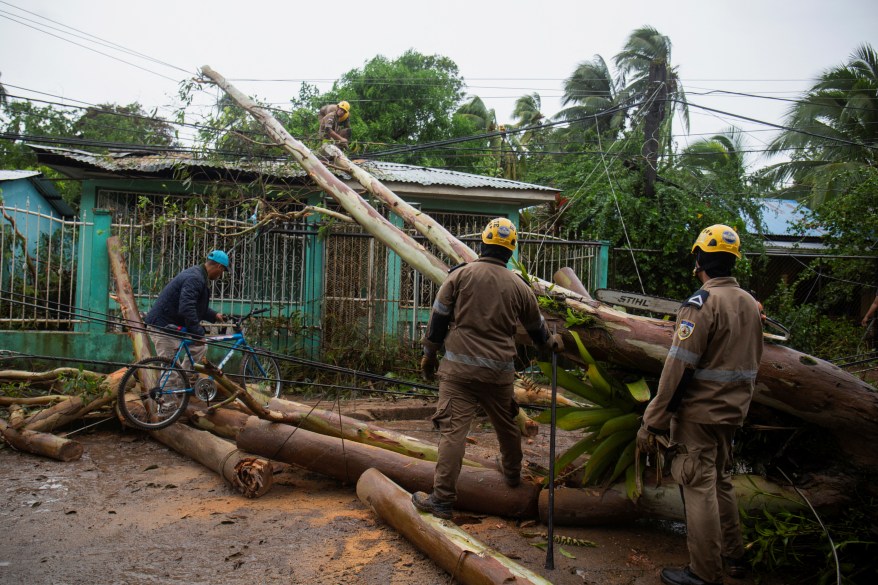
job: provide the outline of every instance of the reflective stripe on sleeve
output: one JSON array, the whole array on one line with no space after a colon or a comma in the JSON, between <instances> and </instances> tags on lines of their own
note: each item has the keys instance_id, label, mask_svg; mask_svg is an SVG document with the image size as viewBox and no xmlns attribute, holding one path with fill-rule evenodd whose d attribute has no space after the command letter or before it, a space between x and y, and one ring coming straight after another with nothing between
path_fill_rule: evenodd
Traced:
<instances>
[{"instance_id":1,"label":"reflective stripe on sleeve","mask_svg":"<svg viewBox=\"0 0 878 585\"><path fill-rule=\"evenodd\" d=\"M718 382L735 382L752 381L756 379L757 371L753 370L745 371L700 369L693 374L695 379Z\"/></svg>"},{"instance_id":2,"label":"reflective stripe on sleeve","mask_svg":"<svg viewBox=\"0 0 878 585\"><path fill-rule=\"evenodd\" d=\"M679 346L671 346L668 356L690 365L696 366L700 360L700 355L682 348Z\"/></svg>"},{"instance_id":3,"label":"reflective stripe on sleeve","mask_svg":"<svg viewBox=\"0 0 878 585\"><path fill-rule=\"evenodd\" d=\"M444 355L447 360L454 362L472 366L480 367L499 372L514 372L514 361L503 362L482 357L464 355L446 351Z\"/></svg>"},{"instance_id":4,"label":"reflective stripe on sleeve","mask_svg":"<svg viewBox=\"0 0 878 585\"><path fill-rule=\"evenodd\" d=\"M437 314L445 316L450 315L450 308L437 300L435 300L433 305L433 309Z\"/></svg>"}]
</instances>

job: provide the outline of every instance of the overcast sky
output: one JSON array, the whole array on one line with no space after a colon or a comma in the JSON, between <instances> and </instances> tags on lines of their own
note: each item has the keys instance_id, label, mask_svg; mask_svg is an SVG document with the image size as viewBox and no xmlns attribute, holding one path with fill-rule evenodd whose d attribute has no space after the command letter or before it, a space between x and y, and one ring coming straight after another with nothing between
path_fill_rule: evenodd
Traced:
<instances>
[{"instance_id":1,"label":"overcast sky","mask_svg":"<svg viewBox=\"0 0 878 585\"><path fill-rule=\"evenodd\" d=\"M0 80L10 94L57 100L33 92L38 91L90 104L139 102L148 110L175 106L177 84L207 63L246 93L282 105L297 93L302 79L326 91L334 79L379 54L394 59L410 48L425 54L440 54L455 60L471 94L480 95L497 112L500 122L509 122L516 97L536 91L542 95L544 113L551 115L559 111L562 84L579 63L599 53L610 63L632 30L648 23L671 38L673 45L672 57L692 103L779 124L790 103L766 99L701 94L714 90L751 93L774 98L796 98L822 70L841 63L862 42L878 47L878 0L714 0L597 2L541 0L445 0L438 2L385 0L312 2L157 0L134 2L115 0L0 0ZM679 145L733 125L748 131L747 145L755 150L763 148L775 131L765 126L691 108L691 134L678 136Z\"/></svg>"}]
</instances>

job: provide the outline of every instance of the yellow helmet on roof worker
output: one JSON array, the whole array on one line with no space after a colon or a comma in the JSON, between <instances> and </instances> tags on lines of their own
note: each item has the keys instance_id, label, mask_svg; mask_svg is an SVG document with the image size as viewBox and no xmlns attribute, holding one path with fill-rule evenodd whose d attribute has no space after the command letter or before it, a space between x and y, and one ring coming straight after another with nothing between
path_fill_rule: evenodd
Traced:
<instances>
[{"instance_id":1,"label":"yellow helmet on roof worker","mask_svg":"<svg viewBox=\"0 0 878 585\"><path fill-rule=\"evenodd\" d=\"M346 101L342 101L337 104L338 108L342 109L345 112L339 116L339 121L345 121L349 117L350 107L350 103Z\"/></svg>"},{"instance_id":2,"label":"yellow helmet on roof worker","mask_svg":"<svg viewBox=\"0 0 878 585\"><path fill-rule=\"evenodd\" d=\"M740 245L740 238L734 229L724 224L716 224L702 230L694 244L691 251L693 254L698 247L706 253L721 252L731 253L738 258L742 258L739 251Z\"/></svg>"},{"instance_id":3,"label":"yellow helmet on roof worker","mask_svg":"<svg viewBox=\"0 0 878 585\"><path fill-rule=\"evenodd\" d=\"M517 244L517 235L516 228L508 218L496 218L489 222L482 233L482 243L501 246L509 250L514 251Z\"/></svg>"}]
</instances>

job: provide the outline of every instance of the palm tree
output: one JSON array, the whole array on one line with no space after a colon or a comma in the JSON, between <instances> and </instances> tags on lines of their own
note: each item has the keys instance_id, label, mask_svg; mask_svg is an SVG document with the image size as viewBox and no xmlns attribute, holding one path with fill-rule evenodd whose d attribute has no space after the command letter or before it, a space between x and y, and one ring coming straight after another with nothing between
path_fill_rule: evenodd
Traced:
<instances>
[{"instance_id":1,"label":"palm tree","mask_svg":"<svg viewBox=\"0 0 878 585\"><path fill-rule=\"evenodd\" d=\"M847 62L824 72L800 101L789 109L784 123L788 128L770 146L770 152L775 155L791 152L791 161L776 164L766 171L766 176L784 186L795 196L809 199L812 209L827 199L843 193L853 186L878 173L878 65L878 53L868 44L862 44L852 53Z\"/></svg>"},{"instance_id":2,"label":"palm tree","mask_svg":"<svg viewBox=\"0 0 878 585\"><path fill-rule=\"evenodd\" d=\"M743 182L745 173L744 148L743 134L739 129L730 128L710 137L706 137L694 142L682 151L679 164L680 168L698 178L714 181L724 178L729 179L736 179Z\"/></svg>"},{"instance_id":3,"label":"palm tree","mask_svg":"<svg viewBox=\"0 0 878 585\"><path fill-rule=\"evenodd\" d=\"M614 61L619 74L618 82L634 100L642 102L642 107L648 107L654 98L654 89L651 85L650 70L653 66L663 67L668 99L674 104L669 112L678 112L681 116L685 130L689 131L689 116L686 96L678 75L678 68L672 65L671 54L672 45L670 38L648 25L634 30L630 35L622 51L615 56ZM665 116L662 126L662 137L660 152L668 151L671 143L672 116Z\"/></svg>"},{"instance_id":4,"label":"palm tree","mask_svg":"<svg viewBox=\"0 0 878 585\"><path fill-rule=\"evenodd\" d=\"M545 117L541 111L541 98L538 92L522 96L517 99L512 114L512 118L516 121L512 126L516 128L530 128L519 135L518 139L521 145L526 145L531 142L542 124Z\"/></svg>"},{"instance_id":5,"label":"palm tree","mask_svg":"<svg viewBox=\"0 0 878 585\"><path fill-rule=\"evenodd\" d=\"M556 119L571 122L572 126L584 129L597 127L604 130L610 129L618 133L624 125L627 113L624 109L617 109L611 113L603 113L629 102L628 94L618 79L614 79L605 60L599 55L595 55L591 61L581 62L564 84L564 93L561 105L573 104L557 113Z\"/></svg>"},{"instance_id":6,"label":"palm tree","mask_svg":"<svg viewBox=\"0 0 878 585\"><path fill-rule=\"evenodd\" d=\"M516 136L507 134L504 126L498 123L495 110L487 108L483 100L478 96L473 96L470 100L461 105L454 114L469 120L477 130L487 134L499 132L499 134L489 137L487 145L495 157L495 166L493 172L506 178L517 180L523 175L522 161L518 155L521 145Z\"/></svg>"}]
</instances>

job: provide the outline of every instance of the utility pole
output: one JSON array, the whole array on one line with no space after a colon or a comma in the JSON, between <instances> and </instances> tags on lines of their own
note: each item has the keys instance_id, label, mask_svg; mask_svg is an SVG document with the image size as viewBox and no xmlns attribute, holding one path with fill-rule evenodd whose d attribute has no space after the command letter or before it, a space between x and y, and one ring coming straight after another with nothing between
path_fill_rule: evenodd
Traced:
<instances>
[{"instance_id":1,"label":"utility pole","mask_svg":"<svg viewBox=\"0 0 878 585\"><path fill-rule=\"evenodd\" d=\"M665 117L667 98L667 63L663 60L651 62L648 77L648 82L647 111L644 124L645 141L643 151L645 159L644 182L644 194L648 197L655 197L655 185L657 178L657 168L661 134L661 127Z\"/></svg>"}]
</instances>

